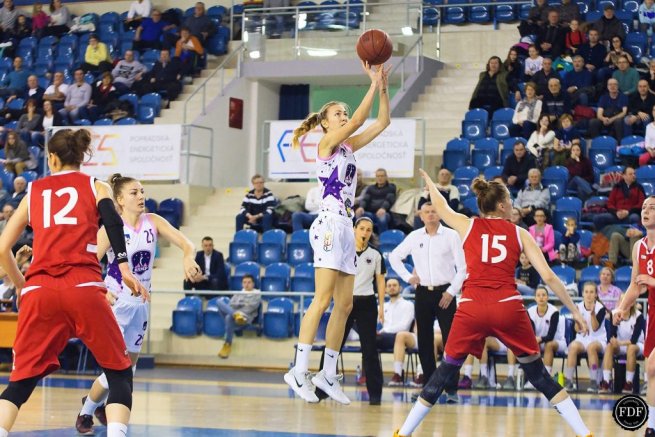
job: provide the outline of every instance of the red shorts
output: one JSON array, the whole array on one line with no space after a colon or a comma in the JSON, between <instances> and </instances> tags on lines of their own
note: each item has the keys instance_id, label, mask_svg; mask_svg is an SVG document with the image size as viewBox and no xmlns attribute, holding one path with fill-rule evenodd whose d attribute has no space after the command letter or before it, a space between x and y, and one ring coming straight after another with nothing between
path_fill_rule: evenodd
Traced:
<instances>
[{"instance_id":1,"label":"red shorts","mask_svg":"<svg viewBox=\"0 0 655 437\"><path fill-rule=\"evenodd\" d=\"M655 347L655 307L650 305L648 307L648 317L647 328L645 333L644 356L647 359Z\"/></svg>"},{"instance_id":2,"label":"red shorts","mask_svg":"<svg viewBox=\"0 0 655 437\"><path fill-rule=\"evenodd\" d=\"M111 308L105 297L106 289L91 283L84 286L69 286L62 288L60 283L54 279L52 288L40 286L24 288L21 296L16 339L13 347L14 361L10 380L15 381L37 376L44 376L60 368L58 357L65 347L69 339L78 338L83 341L103 368L115 370L123 370L131 366L125 343Z\"/></svg>"},{"instance_id":3,"label":"red shorts","mask_svg":"<svg viewBox=\"0 0 655 437\"><path fill-rule=\"evenodd\" d=\"M487 302L465 301L461 302L455 314L448 339L445 346L445 354L449 357L456 359L464 359L470 353L479 359L482 354L486 337L495 337L517 356L540 354L540 350L527 312L521 301L516 299L503 302Z\"/></svg>"}]
</instances>

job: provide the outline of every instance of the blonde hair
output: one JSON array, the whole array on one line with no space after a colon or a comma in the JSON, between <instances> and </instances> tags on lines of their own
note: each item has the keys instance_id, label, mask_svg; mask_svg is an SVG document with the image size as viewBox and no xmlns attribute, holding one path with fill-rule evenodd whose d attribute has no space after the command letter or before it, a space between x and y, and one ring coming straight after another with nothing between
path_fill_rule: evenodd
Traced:
<instances>
[{"instance_id":1,"label":"blonde hair","mask_svg":"<svg viewBox=\"0 0 655 437\"><path fill-rule=\"evenodd\" d=\"M299 138L304 135L313 130L316 126L320 125L322 120L326 118L328 109L333 106L340 105L344 107L348 112L348 107L345 103L337 101L331 101L327 103L317 112L310 113L300 126L293 130L292 147L296 148L300 148ZM326 128L321 125L324 133L326 132Z\"/></svg>"}]
</instances>

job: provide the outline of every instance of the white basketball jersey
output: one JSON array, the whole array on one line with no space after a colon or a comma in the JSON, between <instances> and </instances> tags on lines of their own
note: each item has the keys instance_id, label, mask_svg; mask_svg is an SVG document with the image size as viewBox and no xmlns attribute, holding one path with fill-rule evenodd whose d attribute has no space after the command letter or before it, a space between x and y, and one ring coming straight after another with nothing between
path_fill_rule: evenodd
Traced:
<instances>
[{"instance_id":1,"label":"white basketball jersey","mask_svg":"<svg viewBox=\"0 0 655 437\"><path fill-rule=\"evenodd\" d=\"M622 320L617 328L617 340L624 341L631 340L636 326L637 318L642 314L638 311L627 320ZM637 342L642 344L644 341L644 335L643 330Z\"/></svg>"},{"instance_id":2,"label":"white basketball jersey","mask_svg":"<svg viewBox=\"0 0 655 437\"><path fill-rule=\"evenodd\" d=\"M325 160L317 156L317 176L322 186L322 199L320 205L320 212L329 212L351 218L354 217L353 207L357 182L356 160L351 148L344 143L336 147L334 154Z\"/></svg>"},{"instance_id":3,"label":"white basketball jersey","mask_svg":"<svg viewBox=\"0 0 655 437\"><path fill-rule=\"evenodd\" d=\"M584 302L579 302L577 305L583 317L587 323L589 330L589 336L592 337L597 338L605 342L607 341L607 335L604 320L600 323L599 329L597 331L593 331L592 327L591 318L591 312L585 308ZM602 304L597 301L595 302L594 313L597 315L599 311L603 308Z\"/></svg>"},{"instance_id":4,"label":"white basketball jersey","mask_svg":"<svg viewBox=\"0 0 655 437\"><path fill-rule=\"evenodd\" d=\"M157 232L156 227L152 222L147 214L142 214L139 224L136 229L130 226L124 222L124 232L128 257L128 261L130 268L136 277L147 290L150 290L157 238ZM107 253L108 261L108 269L105 281L108 289L115 294L119 295L124 292L131 294L130 289L123 283L121 274L117 264L113 250L110 248Z\"/></svg>"},{"instance_id":5,"label":"white basketball jersey","mask_svg":"<svg viewBox=\"0 0 655 437\"><path fill-rule=\"evenodd\" d=\"M538 306L534 305L527 309L528 314L534 325L535 329L535 333L537 337L544 337L548 334L552 317L554 313L558 312L558 308L548 302L546 314L542 316L538 313ZM559 337L560 333L559 325L563 323L559 323L553 340L564 340L564 331L561 332L561 338ZM559 318L560 322L562 322L562 317Z\"/></svg>"}]
</instances>

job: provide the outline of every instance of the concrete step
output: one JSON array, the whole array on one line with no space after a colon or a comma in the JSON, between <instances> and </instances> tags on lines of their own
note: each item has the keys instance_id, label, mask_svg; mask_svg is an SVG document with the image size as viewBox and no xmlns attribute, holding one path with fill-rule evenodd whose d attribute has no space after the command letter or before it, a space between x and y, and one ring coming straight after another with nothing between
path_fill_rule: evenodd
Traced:
<instances>
[{"instance_id":1,"label":"concrete step","mask_svg":"<svg viewBox=\"0 0 655 437\"><path fill-rule=\"evenodd\" d=\"M438 84L430 85L426 86L423 95L449 95L453 94L465 96L470 97L474 88L476 84L475 82L471 83L467 83L463 78L460 84L454 84L446 86L442 84Z\"/></svg>"},{"instance_id":2,"label":"concrete step","mask_svg":"<svg viewBox=\"0 0 655 437\"><path fill-rule=\"evenodd\" d=\"M471 98L469 94L461 93L453 93L449 94L439 93L425 93L420 95L416 103L437 103L435 102L444 103L465 103L467 106Z\"/></svg>"},{"instance_id":3,"label":"concrete step","mask_svg":"<svg viewBox=\"0 0 655 437\"><path fill-rule=\"evenodd\" d=\"M457 114L461 114L462 118L468 108L468 101L451 102L447 102L435 100L424 102L421 101L414 102L411 109L414 111L424 111L427 113L433 114L438 111L441 112L448 112Z\"/></svg>"}]
</instances>

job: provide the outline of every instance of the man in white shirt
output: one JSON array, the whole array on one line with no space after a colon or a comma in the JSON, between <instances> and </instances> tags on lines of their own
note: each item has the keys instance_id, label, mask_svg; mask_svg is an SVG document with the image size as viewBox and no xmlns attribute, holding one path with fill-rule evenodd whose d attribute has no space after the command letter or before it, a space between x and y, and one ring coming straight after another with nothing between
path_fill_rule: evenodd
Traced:
<instances>
[{"instance_id":1,"label":"man in white shirt","mask_svg":"<svg viewBox=\"0 0 655 437\"><path fill-rule=\"evenodd\" d=\"M391 267L404 281L416 287L415 300L415 314L418 333L418 342L419 356L424 373L423 380L428 380L437 367L434 353L434 339L433 324L436 316L442 331L444 344L446 344L456 309L456 302L454 298L460 290L466 275L466 267L461 240L457 233L451 229L440 225L440 219L434 207L429 201L421 206L420 217L426 226L412 232L389 255ZM450 402L456 402L457 378L448 384L446 389ZM410 255L414 261L414 272L409 272L402 261ZM417 386L423 382L419 380Z\"/></svg>"},{"instance_id":2,"label":"man in white shirt","mask_svg":"<svg viewBox=\"0 0 655 437\"><path fill-rule=\"evenodd\" d=\"M320 202L322 199L322 187L318 185L309 189L305 201L305 206L306 212L300 211L294 212L292 215L292 226L293 232L305 229L309 229L314 220L318 215Z\"/></svg>"}]
</instances>

